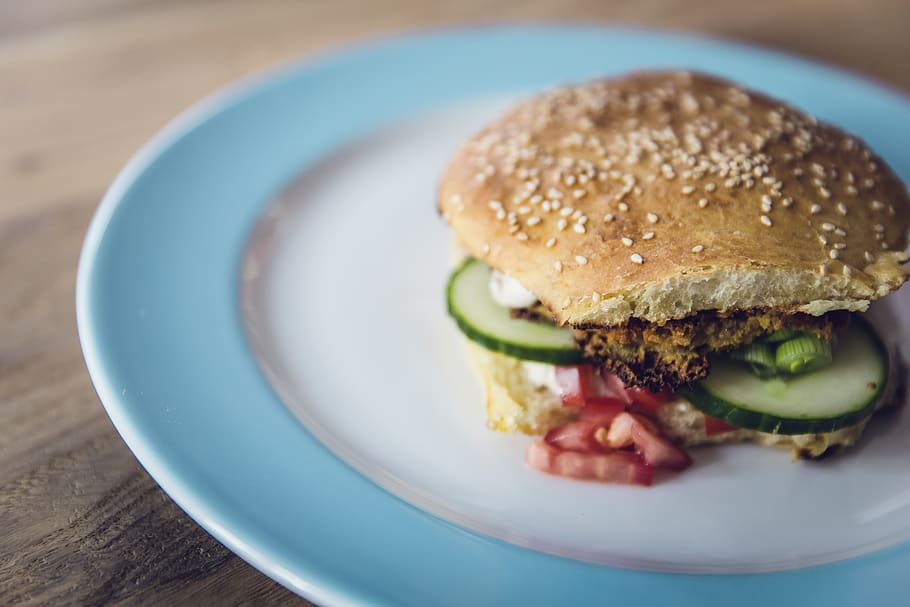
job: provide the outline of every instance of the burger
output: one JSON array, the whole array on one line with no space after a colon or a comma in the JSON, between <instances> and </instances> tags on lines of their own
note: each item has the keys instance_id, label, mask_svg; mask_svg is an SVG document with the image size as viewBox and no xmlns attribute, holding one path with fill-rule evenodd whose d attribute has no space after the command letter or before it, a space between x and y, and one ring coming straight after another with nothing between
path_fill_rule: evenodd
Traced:
<instances>
[{"instance_id":1,"label":"burger","mask_svg":"<svg viewBox=\"0 0 910 607\"><path fill-rule=\"evenodd\" d=\"M790 448L796 458L814 458L854 444L873 414L896 399L899 365L862 315L873 301L897 290L905 282L910 198L903 182L860 139L778 100L710 75L687 72L644 72L552 90L521 102L459 148L441 178L438 209L452 229L459 261L447 285L448 310L467 341L467 353L484 386L488 424L495 430L536 435L525 458L532 468L561 476L648 485L656 468L683 469L691 463L687 448L705 444L750 442Z\"/></svg>"}]
</instances>

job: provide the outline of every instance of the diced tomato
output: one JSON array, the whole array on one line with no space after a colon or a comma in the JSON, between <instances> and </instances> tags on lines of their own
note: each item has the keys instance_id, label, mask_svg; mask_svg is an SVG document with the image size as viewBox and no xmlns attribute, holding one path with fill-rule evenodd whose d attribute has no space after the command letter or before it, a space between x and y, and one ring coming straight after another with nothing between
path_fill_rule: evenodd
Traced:
<instances>
[{"instance_id":1,"label":"diced tomato","mask_svg":"<svg viewBox=\"0 0 910 607\"><path fill-rule=\"evenodd\" d=\"M589 398L585 406L581 408L577 418L597 425L608 427L616 416L625 411L626 405L624 401L613 398L600 397L596 398Z\"/></svg>"},{"instance_id":2,"label":"diced tomato","mask_svg":"<svg viewBox=\"0 0 910 607\"><path fill-rule=\"evenodd\" d=\"M592 368L588 365L577 365L573 366L557 366L555 372L555 379L560 388L560 394L564 405L571 407L580 407L584 406L589 395L592 372Z\"/></svg>"},{"instance_id":3,"label":"diced tomato","mask_svg":"<svg viewBox=\"0 0 910 607\"><path fill-rule=\"evenodd\" d=\"M644 412L652 415L656 415L658 409L672 397L672 391L666 388L658 392L654 392L646 388L635 387L631 387L626 389L627 394L636 407Z\"/></svg>"},{"instance_id":4,"label":"diced tomato","mask_svg":"<svg viewBox=\"0 0 910 607\"><path fill-rule=\"evenodd\" d=\"M707 436L711 436L736 430L737 428L720 419L705 415L705 431Z\"/></svg>"},{"instance_id":5,"label":"diced tomato","mask_svg":"<svg viewBox=\"0 0 910 607\"><path fill-rule=\"evenodd\" d=\"M606 445L613 448L620 448L632 446L634 442L631 430L635 424L643 425L650 433L659 434L659 429L650 420L645 417L626 412L616 416L603 439Z\"/></svg>"},{"instance_id":6,"label":"diced tomato","mask_svg":"<svg viewBox=\"0 0 910 607\"><path fill-rule=\"evenodd\" d=\"M681 470L689 466L693 462L687 453L676 446L668 439L650 429L637 418L635 423L631 424L630 430L631 436L637 450L641 455L645 463L657 467L663 467L677 470Z\"/></svg>"},{"instance_id":7,"label":"diced tomato","mask_svg":"<svg viewBox=\"0 0 910 607\"><path fill-rule=\"evenodd\" d=\"M595 435L598 429L604 427L588 421L574 421L551 429L544 437L545 442L560 449L587 452L599 452L610 451L596 440Z\"/></svg>"},{"instance_id":8,"label":"diced tomato","mask_svg":"<svg viewBox=\"0 0 910 607\"><path fill-rule=\"evenodd\" d=\"M615 374L603 373L598 372L592 375L590 392L589 397L598 397L619 399L630 405L632 400L626 390L625 384Z\"/></svg>"},{"instance_id":9,"label":"diced tomato","mask_svg":"<svg viewBox=\"0 0 910 607\"><path fill-rule=\"evenodd\" d=\"M550 474L579 479L649 486L653 481L653 469L642 461L641 457L634 453L621 451L613 451L605 453L586 453L559 449L543 440L537 440L530 445L526 454L526 463L532 468Z\"/></svg>"}]
</instances>

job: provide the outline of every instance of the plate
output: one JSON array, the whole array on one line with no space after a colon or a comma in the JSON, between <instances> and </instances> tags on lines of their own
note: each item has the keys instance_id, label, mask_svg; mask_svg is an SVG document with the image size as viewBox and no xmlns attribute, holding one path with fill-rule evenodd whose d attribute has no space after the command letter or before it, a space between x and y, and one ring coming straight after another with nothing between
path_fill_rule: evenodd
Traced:
<instances>
[{"instance_id":1,"label":"plate","mask_svg":"<svg viewBox=\"0 0 910 607\"><path fill-rule=\"evenodd\" d=\"M907 180L910 162L901 148L910 134L910 104L898 95L842 72L775 53L718 41L649 32L587 27L518 26L439 32L377 42L295 65L228 89L188 111L139 152L113 184L91 225L80 262L76 297L80 336L93 382L116 427L142 464L184 510L239 555L279 582L318 603L397 605L594 603L614 596L651 604L695 605L734 600L741 605L763 605L769 595L829 604L899 604L910 554L906 539L910 487L884 480L908 459L895 428L877 427L880 438L863 449L863 465L879 464L873 479L850 472L859 457L826 464L813 474L764 450L742 448L704 457L692 471L646 492L576 483L527 474L518 482L494 483L503 474L521 474L519 439L483 433L479 394L468 379L456 333L445 321L441 298L448 244L443 226L432 223L433 184L450 145L510 99L548 86L645 67L690 67L710 71L777 95L860 134ZM559 500L560 492L597 504L613 493L609 536L583 535L600 512ZM447 436L410 427L403 407L428 402L420 420L453 429ZM844 558L876 549L872 554L825 565L758 575L721 572L783 569ZM360 425L371 397L390 413ZM494 454L496 465L472 475L478 455ZM528 508L524 496L544 489L546 498ZM399 226L387 243L363 240ZM905 318L907 298L901 294L892 311ZM448 452L457 440L466 465ZM724 483L734 491L714 494Z\"/></svg>"}]
</instances>

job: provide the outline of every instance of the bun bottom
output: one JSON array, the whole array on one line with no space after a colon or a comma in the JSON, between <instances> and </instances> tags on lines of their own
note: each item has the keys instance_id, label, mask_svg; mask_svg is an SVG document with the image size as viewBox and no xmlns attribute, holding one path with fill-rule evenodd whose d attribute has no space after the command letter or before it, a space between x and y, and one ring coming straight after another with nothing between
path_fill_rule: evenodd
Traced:
<instances>
[{"instance_id":1,"label":"bun bottom","mask_svg":"<svg viewBox=\"0 0 910 607\"><path fill-rule=\"evenodd\" d=\"M466 339L468 357L484 388L488 424L490 428L501 432L540 435L572 419L574 411L562 405L561 398L548 387L537 385L530 380L524 364L521 360L488 350ZM680 397L663 404L657 414L662 431L682 447L694 447L704 445L752 442L757 444L791 449L794 459L817 458L831 450L847 448L855 444L869 420L830 433L798 435L780 435L741 429L709 436L705 430L705 415ZM882 405L895 402L893 388L890 397L882 400Z\"/></svg>"}]
</instances>

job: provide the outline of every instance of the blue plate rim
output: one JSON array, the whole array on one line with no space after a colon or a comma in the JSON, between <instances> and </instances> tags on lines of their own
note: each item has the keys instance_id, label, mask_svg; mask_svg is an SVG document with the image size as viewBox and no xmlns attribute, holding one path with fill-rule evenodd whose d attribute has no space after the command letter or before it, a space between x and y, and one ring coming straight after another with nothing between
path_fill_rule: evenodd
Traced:
<instances>
[{"instance_id":1,"label":"blue plate rim","mask_svg":"<svg viewBox=\"0 0 910 607\"><path fill-rule=\"evenodd\" d=\"M100 247L112 218L123 199L140 176L176 142L190 134L209 119L253 93L266 84L333 59L360 54L389 44L431 42L436 36L476 33L469 25L452 27L432 28L411 33L380 37L352 44L340 45L303 58L293 59L224 86L195 103L172 120L137 151L117 176L103 198L89 226L78 263L76 291L76 310L79 338L93 384L115 427L142 465L162 487L192 518L246 561L273 579L312 600L327 604L361 604L373 602L373 598L334 580L314 580L281 566L265 551L258 549L256 543L235 533L210 506L207 498L202 495L177 472L163 462L155 446L145 440L141 427L136 426L122 400L123 395L107 379L95 321L91 314L93 296L91 279ZM485 23L479 27L489 32L536 31L543 34L574 29L607 33L616 32L657 36L669 39L700 41L798 63L819 70L848 76L906 102L907 94L894 87L881 84L862 74L758 45L729 41L715 36L695 35L660 29L567 23L548 25L540 23L499 24ZM776 577L792 581L795 575L810 577L855 562L897 558L910 563L910 546L903 545L846 562L796 571L758 575L767 578ZM642 572L606 568L622 576L658 577L679 582L682 588L690 578L755 579L755 575L696 576ZM568 561L572 567L587 567L582 563ZM446 523L433 519L434 524L452 527ZM416 510L415 516L426 515ZM472 534L453 528L456 532Z\"/></svg>"}]
</instances>

